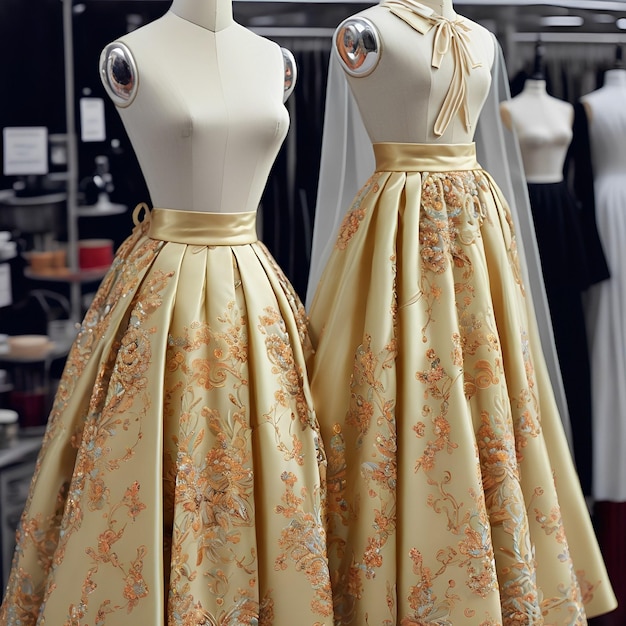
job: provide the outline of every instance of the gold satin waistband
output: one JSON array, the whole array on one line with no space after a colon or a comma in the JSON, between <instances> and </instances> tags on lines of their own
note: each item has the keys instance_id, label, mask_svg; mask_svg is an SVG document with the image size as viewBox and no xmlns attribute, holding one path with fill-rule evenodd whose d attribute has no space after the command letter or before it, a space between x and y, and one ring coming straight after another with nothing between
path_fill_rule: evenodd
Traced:
<instances>
[{"instance_id":1,"label":"gold satin waistband","mask_svg":"<svg viewBox=\"0 0 626 626\"><path fill-rule=\"evenodd\" d=\"M437 172L471 170L481 168L476 159L475 143L463 144L428 144L381 142L373 144L377 171L400 171Z\"/></svg>"},{"instance_id":2,"label":"gold satin waistband","mask_svg":"<svg viewBox=\"0 0 626 626\"><path fill-rule=\"evenodd\" d=\"M256 212L228 213L208 213L196 211L189 211L155 208L150 211L148 236L152 239L194 245L234 246L255 243L258 239L256 228Z\"/></svg>"}]
</instances>

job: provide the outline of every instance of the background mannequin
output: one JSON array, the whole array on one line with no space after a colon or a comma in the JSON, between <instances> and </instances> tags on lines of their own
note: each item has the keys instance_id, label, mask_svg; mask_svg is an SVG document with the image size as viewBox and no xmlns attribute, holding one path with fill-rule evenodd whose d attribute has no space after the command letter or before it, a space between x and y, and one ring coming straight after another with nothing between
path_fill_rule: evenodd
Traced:
<instances>
[{"instance_id":1,"label":"background mannequin","mask_svg":"<svg viewBox=\"0 0 626 626\"><path fill-rule=\"evenodd\" d=\"M555 339L565 391L567 396L577 469L585 495L591 495L592 456L591 397L589 359L581 294L590 284L608 277L605 262L599 272L590 268L591 260L588 250L595 244L601 250L595 230L586 229L584 237L580 212L564 179L564 165L573 134L574 106L548 95L542 67L543 55L541 46L537 43L534 71L519 95L501 103L501 116L508 129L514 130L519 142L528 184L528 189Z\"/></svg>"},{"instance_id":2,"label":"background mannequin","mask_svg":"<svg viewBox=\"0 0 626 626\"><path fill-rule=\"evenodd\" d=\"M501 104L501 111L503 120L509 129L515 128L518 136L528 182L537 183L550 183L563 181L563 169L568 147L572 138L573 106L547 94L545 79L526 79L522 92L510 100Z\"/></svg>"},{"instance_id":3,"label":"background mannequin","mask_svg":"<svg viewBox=\"0 0 626 626\"><path fill-rule=\"evenodd\" d=\"M316 352L311 362L312 391L328 455L328 541L336 624L547 622L566 625L586 618L573 572L581 566L595 591L590 613L612 609L614 603L554 404L520 275L510 213L492 179L477 165L473 143L474 129L489 88L496 47L490 32L455 13L452 2L385 1L341 23L334 37L338 55L376 155L376 169L358 193L346 214L309 311ZM564 530L542 526L543 510L556 510L560 504L571 547L591 548L587 554L574 554L572 566L558 559L563 547L547 548ZM552 472L558 485L568 485L557 504ZM470 535L477 539L471 548L464 542Z\"/></svg>"},{"instance_id":4,"label":"background mannequin","mask_svg":"<svg viewBox=\"0 0 626 626\"><path fill-rule=\"evenodd\" d=\"M287 130L288 117L282 101L293 85L291 55L233 22L231 0L176 0L162 18L105 47L101 61L102 79L119 109L157 206L142 219L121 247L96 296L68 358L22 521L16 557L0 615L2 624L85 624L175 626L183 623L293 626L295 616L304 623L331 626L332 607L322 512L325 461L306 377L306 355L310 349L304 309L287 280L256 236L255 214L266 177Z\"/></svg>"},{"instance_id":5,"label":"background mannequin","mask_svg":"<svg viewBox=\"0 0 626 626\"><path fill-rule=\"evenodd\" d=\"M527 181L533 183L555 183L563 180L563 169L568 148L572 138L572 126L574 115L574 110L572 105L549 95L546 90L546 83L542 68L542 51L538 43L535 55L535 69L531 78L526 80L522 92L514 98L501 102L501 114L506 127L516 131L522 154Z\"/></svg>"},{"instance_id":6,"label":"background mannequin","mask_svg":"<svg viewBox=\"0 0 626 626\"><path fill-rule=\"evenodd\" d=\"M626 580L623 564L626 542L623 531L626 514L626 463L623 452L626 441L624 422L626 414L626 393L622 382L626 374L626 257L624 252L626 196L626 110L623 105L626 97L626 71L623 66L619 47L615 67L605 72L603 86L581 98L582 107L578 109L576 168L575 182L578 194L585 202L584 209L594 217L611 273L611 279L590 287L586 303L587 323L592 371L592 384L594 451L593 480L594 512L599 539L619 601L619 609L602 621L607 626L616 626L626 621Z\"/></svg>"}]
</instances>

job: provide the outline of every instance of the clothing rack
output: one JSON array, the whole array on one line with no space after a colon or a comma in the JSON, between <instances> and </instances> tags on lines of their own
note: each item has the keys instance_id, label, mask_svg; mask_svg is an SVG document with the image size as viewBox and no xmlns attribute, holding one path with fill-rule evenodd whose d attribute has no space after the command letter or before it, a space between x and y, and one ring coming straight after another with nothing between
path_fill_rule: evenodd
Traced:
<instances>
[{"instance_id":1,"label":"clothing rack","mask_svg":"<svg viewBox=\"0 0 626 626\"><path fill-rule=\"evenodd\" d=\"M72 273L78 272L78 253L77 249L78 235L78 223L77 219L78 201L78 145L75 106L75 99L73 32L73 0L62 0L64 59L64 72L67 154L67 228L68 244L67 249L68 265ZM77 281L70 281L70 319L76 322L82 320L81 301L81 284Z\"/></svg>"},{"instance_id":2,"label":"clothing rack","mask_svg":"<svg viewBox=\"0 0 626 626\"><path fill-rule=\"evenodd\" d=\"M613 45L626 42L626 33L599 33L577 32L517 32L512 35L512 39L518 43L530 43L535 44L539 38L542 44L547 43L563 43L586 44L606 44Z\"/></svg>"},{"instance_id":3,"label":"clothing rack","mask_svg":"<svg viewBox=\"0 0 626 626\"><path fill-rule=\"evenodd\" d=\"M456 5L497 6L531 6L536 5L578 9L588 9L596 11L626 11L626 1L618 0L455 0ZM309 4L361 4L374 5L378 2L358 0L234 0L235 4L239 3L294 4L300 5ZM121 1L119 0L89 0L93 1Z\"/></svg>"},{"instance_id":4,"label":"clothing rack","mask_svg":"<svg viewBox=\"0 0 626 626\"><path fill-rule=\"evenodd\" d=\"M626 10L626 1L618 0L455 0L455 4L459 5L516 6L531 6L535 5L550 6L577 9L591 9L595 11L601 11L608 10L621 11ZM309 3L322 4L367 4L374 5L378 2L364 2L361 0L269 0L234 0L234 2L250 3L255 2L305 4Z\"/></svg>"},{"instance_id":5,"label":"clothing rack","mask_svg":"<svg viewBox=\"0 0 626 626\"><path fill-rule=\"evenodd\" d=\"M511 82L511 91L517 93L522 88L526 78L530 77L534 53L534 46L539 36L544 49L543 70L547 80L550 94L574 104L585 94L595 89L602 84L604 72L615 65L615 46L626 43L626 34L579 33L575 35L571 33L513 33L507 43L507 68Z\"/></svg>"},{"instance_id":6,"label":"clothing rack","mask_svg":"<svg viewBox=\"0 0 626 626\"><path fill-rule=\"evenodd\" d=\"M261 36L271 38L317 38L328 39L333 36L335 29L330 28L304 27L288 28L290 27L250 27L250 30Z\"/></svg>"}]
</instances>

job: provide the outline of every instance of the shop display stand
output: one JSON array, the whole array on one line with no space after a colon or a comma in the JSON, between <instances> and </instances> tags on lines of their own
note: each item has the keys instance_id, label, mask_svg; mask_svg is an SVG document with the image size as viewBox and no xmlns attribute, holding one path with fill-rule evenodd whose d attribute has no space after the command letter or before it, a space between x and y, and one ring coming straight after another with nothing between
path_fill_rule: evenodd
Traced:
<instances>
[{"instance_id":1,"label":"shop display stand","mask_svg":"<svg viewBox=\"0 0 626 626\"><path fill-rule=\"evenodd\" d=\"M34 432L28 437L20 437L19 441L9 447L0 449L0 572L2 585L6 586L15 544L15 532L26 500L31 479L34 472L37 455L41 445L42 431Z\"/></svg>"},{"instance_id":2,"label":"shop display stand","mask_svg":"<svg viewBox=\"0 0 626 626\"><path fill-rule=\"evenodd\" d=\"M67 236L68 242L67 261L71 276L80 277L78 261L78 217L77 213L78 201L78 162L75 105L73 42L73 0L63 0L63 26L65 93L66 130L67 140ZM70 281L70 318L74 321L81 321L81 283L80 279Z\"/></svg>"},{"instance_id":3,"label":"shop display stand","mask_svg":"<svg viewBox=\"0 0 626 626\"><path fill-rule=\"evenodd\" d=\"M80 322L82 318L82 284L101 280L109 267L84 269L80 268L78 253L79 230L78 225L79 218L98 217L124 213L128 209L125 205L109 203L98 206L78 206L78 146L76 126L74 72L73 17L73 0L62 0L63 26L64 73L67 164L65 176L66 187L67 268L62 271L40 273L28 268L24 271L28 279L69 284L70 320Z\"/></svg>"}]
</instances>

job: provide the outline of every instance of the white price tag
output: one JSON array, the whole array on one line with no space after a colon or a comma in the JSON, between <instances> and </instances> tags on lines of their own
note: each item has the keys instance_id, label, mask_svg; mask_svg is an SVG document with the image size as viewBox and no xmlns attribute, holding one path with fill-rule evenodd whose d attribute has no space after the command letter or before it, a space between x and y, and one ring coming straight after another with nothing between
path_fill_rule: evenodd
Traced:
<instances>
[{"instance_id":1,"label":"white price tag","mask_svg":"<svg viewBox=\"0 0 626 626\"><path fill-rule=\"evenodd\" d=\"M89 142L106 141L105 115L104 102L102 98L80 98L80 114L81 140L84 142Z\"/></svg>"},{"instance_id":2,"label":"white price tag","mask_svg":"<svg viewBox=\"0 0 626 626\"><path fill-rule=\"evenodd\" d=\"M42 175L48 173L48 133L46 127L7 127L3 129L4 151L3 171L5 176L20 175Z\"/></svg>"}]
</instances>

